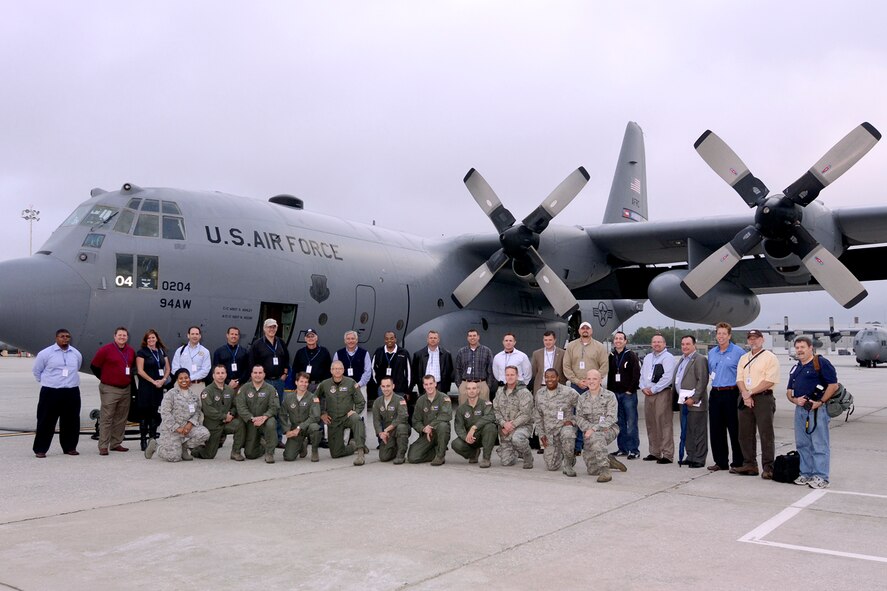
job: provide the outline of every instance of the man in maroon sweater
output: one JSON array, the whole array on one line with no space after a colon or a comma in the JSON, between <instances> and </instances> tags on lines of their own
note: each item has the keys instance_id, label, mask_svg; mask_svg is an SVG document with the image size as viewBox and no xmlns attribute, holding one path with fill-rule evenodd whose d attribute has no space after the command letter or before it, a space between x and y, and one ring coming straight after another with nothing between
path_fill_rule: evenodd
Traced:
<instances>
[{"instance_id":1,"label":"man in maroon sweater","mask_svg":"<svg viewBox=\"0 0 887 591\"><path fill-rule=\"evenodd\" d=\"M109 451L127 452L128 448L122 446L131 397L131 386L135 370L135 360L136 354L133 348L128 345L128 330L124 327L118 327L115 331L114 340L100 348L91 362L91 369L100 381L99 389L101 402L98 446L100 455L108 455Z\"/></svg>"}]
</instances>

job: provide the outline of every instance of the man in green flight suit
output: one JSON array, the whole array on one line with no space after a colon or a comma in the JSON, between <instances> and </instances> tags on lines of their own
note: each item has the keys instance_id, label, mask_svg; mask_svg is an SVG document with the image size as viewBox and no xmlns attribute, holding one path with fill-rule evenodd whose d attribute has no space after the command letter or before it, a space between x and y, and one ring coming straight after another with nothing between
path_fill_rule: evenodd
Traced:
<instances>
[{"instance_id":1,"label":"man in green flight suit","mask_svg":"<svg viewBox=\"0 0 887 591\"><path fill-rule=\"evenodd\" d=\"M285 448L283 453L284 461L293 461L297 459L306 457L309 441L311 445L311 462L319 461L318 449L321 436L320 422L321 418L320 402L318 397L308 391L310 380L310 374L300 371L296 376L296 390L287 392L279 415L282 431L286 438Z\"/></svg>"},{"instance_id":2,"label":"man in green flight suit","mask_svg":"<svg viewBox=\"0 0 887 591\"><path fill-rule=\"evenodd\" d=\"M456 409L454 426L457 436L452 445L454 451L469 460L469 463L477 463L482 448L483 456L479 463L479 468L489 468L491 464L490 460L493 448L496 442L497 434L496 420L493 410L493 403L479 399L479 389L477 383L468 382L466 389L467 400Z\"/></svg>"},{"instance_id":3,"label":"man in green flight suit","mask_svg":"<svg viewBox=\"0 0 887 591\"><path fill-rule=\"evenodd\" d=\"M379 449L379 459L383 462L394 460L394 464L404 464L410 431L408 421L407 403L403 397L394 393L395 384L391 376L383 376L379 385L382 395L375 400L372 409L372 414L375 431L381 441Z\"/></svg>"},{"instance_id":4,"label":"man in green flight suit","mask_svg":"<svg viewBox=\"0 0 887 591\"><path fill-rule=\"evenodd\" d=\"M424 375L423 384L424 393L417 401L412 420L412 426L419 433L419 438L408 449L408 460L410 464L429 462L434 466L439 466L445 463L445 454L450 437L450 422L452 418L452 407L450 397L437 390L437 383L433 375Z\"/></svg>"},{"instance_id":5,"label":"man in green flight suit","mask_svg":"<svg viewBox=\"0 0 887 591\"><path fill-rule=\"evenodd\" d=\"M328 441L331 458L337 458L357 454L353 464L357 466L365 465L364 455L368 451L365 445L365 427L360 415L366 407L366 401L357 383L351 378L344 376L344 364L340 361L334 361L330 368L332 376L319 384L315 393L319 398L321 406L321 419L328 427ZM344 441L344 432L346 428L351 430L351 441L346 445Z\"/></svg>"},{"instance_id":6,"label":"man in green flight suit","mask_svg":"<svg viewBox=\"0 0 887 591\"><path fill-rule=\"evenodd\" d=\"M243 461L244 457L241 451L244 445L245 429L243 422L237 415L236 402L236 395L233 389L226 384L227 372L225 365L219 364L213 368L212 381L200 394L202 412L204 416L203 424L209 431L210 435L208 441L204 445L192 451L192 457L202 459L214 459L220 446L222 434L233 434L233 445L230 456L232 460Z\"/></svg>"},{"instance_id":7,"label":"man in green flight suit","mask_svg":"<svg viewBox=\"0 0 887 591\"><path fill-rule=\"evenodd\" d=\"M273 386L265 382L265 371L263 365L257 364L251 369L251 381L241 386L237 394L236 403L238 414L245 424L245 450L247 459L255 459L262 455L262 445L259 438L264 438L265 458L265 463L274 463L274 453L278 442L276 432L276 418L279 412L280 405L277 393Z\"/></svg>"}]
</instances>

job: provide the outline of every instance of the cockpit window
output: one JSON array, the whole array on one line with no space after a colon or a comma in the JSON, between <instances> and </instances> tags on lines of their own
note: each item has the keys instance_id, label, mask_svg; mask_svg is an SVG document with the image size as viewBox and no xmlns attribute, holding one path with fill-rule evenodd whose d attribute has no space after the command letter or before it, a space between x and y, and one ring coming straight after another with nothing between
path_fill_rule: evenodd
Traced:
<instances>
[{"instance_id":1,"label":"cockpit window","mask_svg":"<svg viewBox=\"0 0 887 591\"><path fill-rule=\"evenodd\" d=\"M134 232L134 236L159 237L159 216L155 214L151 214L141 213L138 218Z\"/></svg>"},{"instance_id":2,"label":"cockpit window","mask_svg":"<svg viewBox=\"0 0 887 591\"><path fill-rule=\"evenodd\" d=\"M127 234L131 231L133 222L136 214L132 209L123 209L120 214L114 226L114 231Z\"/></svg>"},{"instance_id":3,"label":"cockpit window","mask_svg":"<svg viewBox=\"0 0 887 591\"><path fill-rule=\"evenodd\" d=\"M79 225L90 226L101 224L109 220L112 216L118 212L118 208L111 207L103 205L95 205L83 219Z\"/></svg>"},{"instance_id":4,"label":"cockpit window","mask_svg":"<svg viewBox=\"0 0 887 591\"><path fill-rule=\"evenodd\" d=\"M146 212L160 212L160 205L159 200L155 199L145 199L142 205L141 211Z\"/></svg>"},{"instance_id":5,"label":"cockpit window","mask_svg":"<svg viewBox=\"0 0 887 591\"><path fill-rule=\"evenodd\" d=\"M184 222L182 218L163 215L163 239L185 240Z\"/></svg>"},{"instance_id":6,"label":"cockpit window","mask_svg":"<svg viewBox=\"0 0 887 591\"><path fill-rule=\"evenodd\" d=\"M141 198L131 198L127 205L127 207L131 209L136 210L138 209L141 202Z\"/></svg>"},{"instance_id":7,"label":"cockpit window","mask_svg":"<svg viewBox=\"0 0 887 591\"><path fill-rule=\"evenodd\" d=\"M166 214L181 215L180 210L175 202L167 201L162 201L162 213Z\"/></svg>"},{"instance_id":8,"label":"cockpit window","mask_svg":"<svg viewBox=\"0 0 887 591\"><path fill-rule=\"evenodd\" d=\"M80 205L62 224L62 226L71 226L79 224L87 214L90 209L90 205Z\"/></svg>"},{"instance_id":9,"label":"cockpit window","mask_svg":"<svg viewBox=\"0 0 887 591\"><path fill-rule=\"evenodd\" d=\"M117 261L115 281L115 286L126 288L151 289L156 290L158 281L158 257L149 255L116 254Z\"/></svg>"},{"instance_id":10,"label":"cockpit window","mask_svg":"<svg viewBox=\"0 0 887 591\"><path fill-rule=\"evenodd\" d=\"M100 248L106 235L102 234L89 233L85 238L82 244L83 247Z\"/></svg>"}]
</instances>

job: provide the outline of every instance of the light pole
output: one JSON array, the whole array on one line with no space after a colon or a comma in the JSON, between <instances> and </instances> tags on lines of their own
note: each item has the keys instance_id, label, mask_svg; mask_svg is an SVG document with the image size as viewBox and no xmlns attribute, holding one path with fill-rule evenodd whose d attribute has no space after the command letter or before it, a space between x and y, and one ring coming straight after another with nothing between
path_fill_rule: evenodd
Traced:
<instances>
[{"instance_id":1,"label":"light pole","mask_svg":"<svg viewBox=\"0 0 887 591\"><path fill-rule=\"evenodd\" d=\"M21 217L29 223L29 256L32 256L33 233L33 222L40 220L39 216L40 212L34 209L32 204L29 208L22 210Z\"/></svg>"}]
</instances>

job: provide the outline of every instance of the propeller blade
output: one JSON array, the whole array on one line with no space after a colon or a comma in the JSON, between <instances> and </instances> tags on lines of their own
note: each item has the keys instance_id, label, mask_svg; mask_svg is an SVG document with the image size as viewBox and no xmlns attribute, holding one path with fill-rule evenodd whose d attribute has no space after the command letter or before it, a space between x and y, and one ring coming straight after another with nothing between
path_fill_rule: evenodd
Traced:
<instances>
[{"instance_id":1,"label":"propeller blade","mask_svg":"<svg viewBox=\"0 0 887 591\"><path fill-rule=\"evenodd\" d=\"M726 182L739 194L749 207L753 207L768 194L768 190L764 183L751 174L748 168L738 156L721 138L708 129L695 142L694 147L706 163Z\"/></svg>"},{"instance_id":2,"label":"propeller blade","mask_svg":"<svg viewBox=\"0 0 887 591\"><path fill-rule=\"evenodd\" d=\"M800 257L803 264L820 285L839 303L846 308L851 308L867 296L867 291L851 272L828 250L816 241L814 237L802 226L796 226L795 235L798 239L798 243L791 243L794 252Z\"/></svg>"},{"instance_id":3,"label":"propeller blade","mask_svg":"<svg viewBox=\"0 0 887 591\"><path fill-rule=\"evenodd\" d=\"M558 276L544 261L534 247L530 247L527 252L533 268L533 273L538 284L557 315L565 318L580 308L578 302L569 289Z\"/></svg>"},{"instance_id":4,"label":"propeller blade","mask_svg":"<svg viewBox=\"0 0 887 591\"><path fill-rule=\"evenodd\" d=\"M881 133L868 122L864 122L849 133L834 146L801 177L784 191L785 196L801 206L805 206L817 198L823 188L833 182L843 174L868 152L881 138Z\"/></svg>"},{"instance_id":5,"label":"propeller blade","mask_svg":"<svg viewBox=\"0 0 887 591\"><path fill-rule=\"evenodd\" d=\"M683 289L691 298L696 299L703 296L735 266L743 256L760 243L763 238L755 226L747 226L736 235L732 240L710 255L686 275L680 284Z\"/></svg>"},{"instance_id":6,"label":"propeller blade","mask_svg":"<svg viewBox=\"0 0 887 591\"><path fill-rule=\"evenodd\" d=\"M494 224L499 235L514 224L515 219L509 210L505 208L492 188L476 169L472 168L466 175L463 180L470 193L477 203Z\"/></svg>"},{"instance_id":7,"label":"propeller blade","mask_svg":"<svg viewBox=\"0 0 887 591\"><path fill-rule=\"evenodd\" d=\"M509 259L502 249L498 249L488 260L483 263L462 282L454 291L452 295L453 300L459 308L463 308L471 303L480 293L492 279L495 274L507 263Z\"/></svg>"},{"instance_id":8,"label":"propeller blade","mask_svg":"<svg viewBox=\"0 0 887 591\"><path fill-rule=\"evenodd\" d=\"M591 178L585 168L580 166L577 170L567 176L565 180L561 182L537 208L523 220L523 224L536 233L541 233L555 216L559 214L578 194Z\"/></svg>"}]
</instances>

